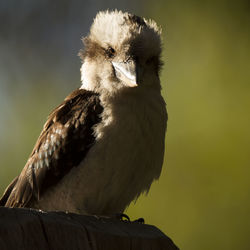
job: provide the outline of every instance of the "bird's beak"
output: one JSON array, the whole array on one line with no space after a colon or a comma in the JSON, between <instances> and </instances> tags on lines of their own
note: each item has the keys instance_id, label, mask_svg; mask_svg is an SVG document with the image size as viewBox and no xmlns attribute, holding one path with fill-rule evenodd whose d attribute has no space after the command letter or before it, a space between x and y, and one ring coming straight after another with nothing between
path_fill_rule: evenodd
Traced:
<instances>
[{"instance_id":1,"label":"bird's beak","mask_svg":"<svg viewBox=\"0 0 250 250\"><path fill-rule=\"evenodd\" d=\"M134 87L138 86L137 79L137 68L136 63L132 60L130 60L126 62L112 62L112 64L115 70L116 75L126 86L130 87Z\"/></svg>"}]
</instances>

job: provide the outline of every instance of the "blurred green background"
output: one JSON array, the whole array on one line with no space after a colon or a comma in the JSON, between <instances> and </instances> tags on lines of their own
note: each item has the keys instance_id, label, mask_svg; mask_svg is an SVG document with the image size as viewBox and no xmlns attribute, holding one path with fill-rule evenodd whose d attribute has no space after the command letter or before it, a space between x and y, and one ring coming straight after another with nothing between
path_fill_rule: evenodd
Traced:
<instances>
[{"instance_id":1,"label":"blurred green background","mask_svg":"<svg viewBox=\"0 0 250 250\"><path fill-rule=\"evenodd\" d=\"M20 171L24 165L40 132L48 114L71 91L80 85L80 61L77 54L82 45L79 37L87 34L90 25L97 11L117 8L156 20L163 27L164 53L163 57L165 65L162 75L163 95L167 101L169 116L165 160L161 179L153 185L148 195L139 198L136 204L131 204L127 212L133 218L144 217L147 223L156 225L176 242L179 247L186 250L237 249L245 250L250 249L250 83L250 4L249 0L229 1L168 0L156 1L108 1L28 0L24 1L13 0L0 2L0 184L0 193Z\"/></svg>"}]
</instances>

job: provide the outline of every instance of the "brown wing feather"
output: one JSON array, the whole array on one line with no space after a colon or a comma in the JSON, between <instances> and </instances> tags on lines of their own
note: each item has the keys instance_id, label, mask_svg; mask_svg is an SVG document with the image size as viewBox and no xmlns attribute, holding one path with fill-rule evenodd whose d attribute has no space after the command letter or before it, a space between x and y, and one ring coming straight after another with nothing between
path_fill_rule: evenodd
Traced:
<instances>
[{"instance_id":1,"label":"brown wing feather","mask_svg":"<svg viewBox=\"0 0 250 250\"><path fill-rule=\"evenodd\" d=\"M68 96L61 105L58 106L50 115L45 125L25 166L18 178L6 189L5 194L1 200L5 206L14 207L28 207L30 202L40 197L46 190L49 186L57 184L63 176L80 163L85 156L91 146L94 142L95 138L93 134L93 126L101 120L100 115L103 109L100 103L98 94L89 91L78 89Z\"/></svg>"},{"instance_id":2,"label":"brown wing feather","mask_svg":"<svg viewBox=\"0 0 250 250\"><path fill-rule=\"evenodd\" d=\"M4 206L6 203L8 199L10 194L12 191L14 186L15 186L18 179L18 176L9 184L0 200L0 206Z\"/></svg>"}]
</instances>

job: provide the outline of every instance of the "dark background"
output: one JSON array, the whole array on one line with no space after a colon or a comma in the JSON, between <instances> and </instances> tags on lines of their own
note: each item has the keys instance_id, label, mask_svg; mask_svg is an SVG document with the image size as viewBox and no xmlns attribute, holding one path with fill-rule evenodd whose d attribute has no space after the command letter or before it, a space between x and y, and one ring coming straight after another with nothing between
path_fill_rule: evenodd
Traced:
<instances>
[{"instance_id":1,"label":"dark background","mask_svg":"<svg viewBox=\"0 0 250 250\"><path fill-rule=\"evenodd\" d=\"M94 17L99 10L112 9L116 8L154 19L162 26L163 32L165 66L161 76L164 96L167 101L169 114L168 131L166 141L167 147L162 175L159 181L152 185L149 195L139 198L136 204L131 204L127 212L133 218L144 217L147 223L156 225L172 238L181 249L189 250L234 249L249 250L250 240L249 236L250 228L250 180L250 63L249 59L250 37L250 1L205 1L192 0L132 1L122 1L32 0L11 0L0 2L0 193L7 185L22 169L50 111L61 102L68 93L80 85L80 60L76 54L82 46L80 38L86 35Z\"/></svg>"}]
</instances>

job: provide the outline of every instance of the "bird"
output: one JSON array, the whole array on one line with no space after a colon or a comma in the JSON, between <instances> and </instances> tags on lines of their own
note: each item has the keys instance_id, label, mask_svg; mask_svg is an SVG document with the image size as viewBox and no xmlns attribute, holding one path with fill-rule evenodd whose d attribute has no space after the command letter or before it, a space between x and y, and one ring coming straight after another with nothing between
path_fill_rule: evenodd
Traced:
<instances>
[{"instance_id":1,"label":"bird","mask_svg":"<svg viewBox=\"0 0 250 250\"><path fill-rule=\"evenodd\" d=\"M159 179L163 163L168 115L166 107L166 103L161 94L160 74L163 63L161 59L162 53L162 46L161 29L155 21L117 10L108 10L98 12L91 25L89 33L82 40L84 45L79 54L81 61L81 86L66 97L62 103L51 112L21 173L9 184L0 200L0 205L7 207L24 207L38 209L45 211L65 211L78 214L107 215L123 213L132 201L136 201L141 194L147 194L153 181Z\"/></svg>"}]
</instances>

